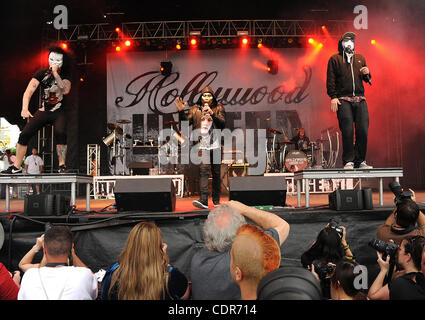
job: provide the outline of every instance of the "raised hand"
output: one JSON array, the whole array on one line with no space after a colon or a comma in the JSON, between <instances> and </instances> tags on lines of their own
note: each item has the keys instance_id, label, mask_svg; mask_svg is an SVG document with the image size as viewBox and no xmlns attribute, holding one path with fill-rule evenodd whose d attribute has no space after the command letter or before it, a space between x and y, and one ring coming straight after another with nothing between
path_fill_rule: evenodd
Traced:
<instances>
[{"instance_id":1,"label":"raised hand","mask_svg":"<svg viewBox=\"0 0 425 320\"><path fill-rule=\"evenodd\" d=\"M177 109L179 112L184 110L186 108L187 104L187 102L183 102L181 97L177 97L175 101L175 103L177 107Z\"/></svg>"}]
</instances>

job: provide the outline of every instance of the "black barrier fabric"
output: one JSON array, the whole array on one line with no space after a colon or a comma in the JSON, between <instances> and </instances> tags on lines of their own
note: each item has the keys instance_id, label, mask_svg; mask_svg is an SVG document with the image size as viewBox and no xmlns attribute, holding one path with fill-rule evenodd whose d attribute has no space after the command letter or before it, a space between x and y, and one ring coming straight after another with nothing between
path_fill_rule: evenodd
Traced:
<instances>
[{"instance_id":1,"label":"black barrier fabric","mask_svg":"<svg viewBox=\"0 0 425 320\"><path fill-rule=\"evenodd\" d=\"M73 231L76 253L87 266L94 272L105 269L117 259L126 242L129 232L135 224L143 220L154 221L162 231L164 242L168 244L167 252L170 258L170 263L178 268L191 280L190 262L194 252L205 248L202 229L207 214L197 216L185 217L183 216L157 219L154 215L147 218L116 219L118 226L105 226L100 222L92 226L70 225ZM345 226L347 230L347 241L359 263L368 267L369 275L369 282L373 281L379 268L376 262L376 252L368 246L368 242L376 236L376 230L385 220L393 208L386 208L378 210L355 212L344 212L328 211L316 212L312 210L309 212L283 209L276 213L288 222L291 228L289 237L282 246L283 265L301 266L300 259L301 255L312 243L321 229L333 218L339 220L341 225ZM35 243L37 237L44 233L44 224L34 222L19 218L14 221L12 232L12 247L9 246L10 226L11 220L2 217L1 221L5 230L5 239L3 247L0 252L0 261L7 265L8 261L8 249L12 249L9 270L17 270L19 261ZM35 258L36 263L42 258L39 252Z\"/></svg>"}]
</instances>

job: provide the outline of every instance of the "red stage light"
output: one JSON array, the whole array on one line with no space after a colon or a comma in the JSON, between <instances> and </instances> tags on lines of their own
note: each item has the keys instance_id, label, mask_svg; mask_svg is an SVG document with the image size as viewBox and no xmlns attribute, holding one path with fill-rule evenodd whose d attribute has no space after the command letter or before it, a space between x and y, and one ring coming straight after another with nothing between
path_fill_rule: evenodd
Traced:
<instances>
[{"instance_id":1,"label":"red stage light","mask_svg":"<svg viewBox=\"0 0 425 320\"><path fill-rule=\"evenodd\" d=\"M80 82L84 82L84 78L82 76L80 79Z\"/></svg>"},{"instance_id":2,"label":"red stage light","mask_svg":"<svg viewBox=\"0 0 425 320\"><path fill-rule=\"evenodd\" d=\"M60 45L61 48L65 50L69 49L68 48L68 47L67 43L62 42Z\"/></svg>"},{"instance_id":3,"label":"red stage light","mask_svg":"<svg viewBox=\"0 0 425 320\"><path fill-rule=\"evenodd\" d=\"M129 40L125 41L125 46L129 47L130 45L131 47L131 42L132 41Z\"/></svg>"},{"instance_id":4,"label":"red stage light","mask_svg":"<svg viewBox=\"0 0 425 320\"><path fill-rule=\"evenodd\" d=\"M179 44L177 44L176 47L177 50L180 50L181 49L181 45Z\"/></svg>"},{"instance_id":5,"label":"red stage light","mask_svg":"<svg viewBox=\"0 0 425 320\"><path fill-rule=\"evenodd\" d=\"M322 30L326 30L326 26L324 25L321 26Z\"/></svg>"},{"instance_id":6,"label":"red stage light","mask_svg":"<svg viewBox=\"0 0 425 320\"><path fill-rule=\"evenodd\" d=\"M309 44L313 44L315 42L313 38L309 38L308 41Z\"/></svg>"},{"instance_id":7,"label":"red stage light","mask_svg":"<svg viewBox=\"0 0 425 320\"><path fill-rule=\"evenodd\" d=\"M116 27L115 30L118 34L121 30L119 27Z\"/></svg>"},{"instance_id":8,"label":"red stage light","mask_svg":"<svg viewBox=\"0 0 425 320\"><path fill-rule=\"evenodd\" d=\"M120 46L116 46L115 49L117 52L121 51L121 47Z\"/></svg>"},{"instance_id":9,"label":"red stage light","mask_svg":"<svg viewBox=\"0 0 425 320\"><path fill-rule=\"evenodd\" d=\"M372 39L374 40L371 40L371 44L374 45L376 44L376 40Z\"/></svg>"},{"instance_id":10,"label":"red stage light","mask_svg":"<svg viewBox=\"0 0 425 320\"><path fill-rule=\"evenodd\" d=\"M196 38L192 38L190 41L191 45L193 46L197 45L197 39Z\"/></svg>"},{"instance_id":11,"label":"red stage light","mask_svg":"<svg viewBox=\"0 0 425 320\"><path fill-rule=\"evenodd\" d=\"M242 43L243 45L247 45L248 43L248 38L244 37L242 39Z\"/></svg>"},{"instance_id":12,"label":"red stage light","mask_svg":"<svg viewBox=\"0 0 425 320\"><path fill-rule=\"evenodd\" d=\"M259 48L263 47L262 46L262 43L258 43L257 46Z\"/></svg>"}]
</instances>

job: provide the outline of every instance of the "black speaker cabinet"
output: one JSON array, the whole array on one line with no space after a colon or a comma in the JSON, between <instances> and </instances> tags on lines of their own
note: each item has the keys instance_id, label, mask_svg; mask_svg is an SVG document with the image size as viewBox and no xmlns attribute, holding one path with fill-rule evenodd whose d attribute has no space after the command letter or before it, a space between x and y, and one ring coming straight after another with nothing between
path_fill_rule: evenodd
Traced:
<instances>
[{"instance_id":1,"label":"black speaker cabinet","mask_svg":"<svg viewBox=\"0 0 425 320\"><path fill-rule=\"evenodd\" d=\"M58 194L43 193L39 194L31 195L26 195L24 199L24 214L30 216L49 216L56 215L58 216L67 214L70 204L70 198L66 196Z\"/></svg>"},{"instance_id":2,"label":"black speaker cabinet","mask_svg":"<svg viewBox=\"0 0 425 320\"><path fill-rule=\"evenodd\" d=\"M336 190L329 195L329 208L333 210L343 211L363 210L364 206L363 199L363 194L362 190Z\"/></svg>"},{"instance_id":3,"label":"black speaker cabinet","mask_svg":"<svg viewBox=\"0 0 425 320\"><path fill-rule=\"evenodd\" d=\"M248 205L252 206L267 205L284 206L286 202L286 181L284 177L262 176L247 176L245 177L233 177L229 178L229 200L236 200Z\"/></svg>"},{"instance_id":4,"label":"black speaker cabinet","mask_svg":"<svg viewBox=\"0 0 425 320\"><path fill-rule=\"evenodd\" d=\"M175 210L176 200L176 194L173 181L169 178L148 178L144 179L117 179L116 182L114 191L116 204L118 212L123 211L139 211L137 210L155 212L171 212Z\"/></svg>"}]
</instances>

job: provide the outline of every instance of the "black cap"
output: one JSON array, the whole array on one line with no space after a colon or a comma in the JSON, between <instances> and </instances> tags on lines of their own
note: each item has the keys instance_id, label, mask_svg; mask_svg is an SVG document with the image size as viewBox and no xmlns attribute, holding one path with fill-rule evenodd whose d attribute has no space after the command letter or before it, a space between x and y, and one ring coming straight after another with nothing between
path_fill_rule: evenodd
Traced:
<instances>
[{"instance_id":1,"label":"black cap","mask_svg":"<svg viewBox=\"0 0 425 320\"><path fill-rule=\"evenodd\" d=\"M341 36L341 40L344 39L352 39L354 42L356 38L356 34L352 32L347 32L345 33Z\"/></svg>"}]
</instances>

